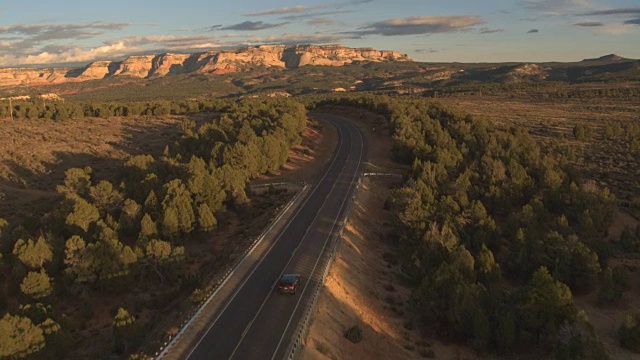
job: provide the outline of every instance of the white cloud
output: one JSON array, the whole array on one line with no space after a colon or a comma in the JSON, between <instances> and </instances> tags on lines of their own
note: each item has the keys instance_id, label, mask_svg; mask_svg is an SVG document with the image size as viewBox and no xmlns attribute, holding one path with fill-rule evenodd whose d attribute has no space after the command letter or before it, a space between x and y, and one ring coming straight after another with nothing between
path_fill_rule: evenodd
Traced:
<instances>
[{"instance_id":1,"label":"white cloud","mask_svg":"<svg viewBox=\"0 0 640 360\"><path fill-rule=\"evenodd\" d=\"M594 5L592 0L525 0L524 3L525 7L543 12L549 14L558 15L562 14L573 13L587 9L593 9Z\"/></svg>"}]
</instances>

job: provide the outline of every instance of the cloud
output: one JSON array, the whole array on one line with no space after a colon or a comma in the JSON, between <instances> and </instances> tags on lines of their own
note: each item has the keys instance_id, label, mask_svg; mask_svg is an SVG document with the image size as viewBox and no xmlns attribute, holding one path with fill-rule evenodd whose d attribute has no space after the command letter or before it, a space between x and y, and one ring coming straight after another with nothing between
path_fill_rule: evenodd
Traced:
<instances>
[{"instance_id":1,"label":"cloud","mask_svg":"<svg viewBox=\"0 0 640 360\"><path fill-rule=\"evenodd\" d=\"M637 8L621 8L604 10L594 11L589 12L582 14L587 16L608 15L636 15L640 14L640 7L635 7Z\"/></svg>"},{"instance_id":2,"label":"cloud","mask_svg":"<svg viewBox=\"0 0 640 360\"><path fill-rule=\"evenodd\" d=\"M340 42L345 37L337 34L328 34L324 32L317 32L312 34L286 33L279 36L266 36L262 37L260 36L248 37L243 40L239 40L228 42L227 45L242 45L265 44L283 44L288 45L311 44L334 44Z\"/></svg>"},{"instance_id":3,"label":"cloud","mask_svg":"<svg viewBox=\"0 0 640 360\"><path fill-rule=\"evenodd\" d=\"M169 52L193 52L207 50L213 48L220 47L221 43L215 38L208 36L185 36L164 35L160 36L132 36L106 41L99 45L92 47L80 47L76 45L52 44L32 49L24 49L17 53L12 45L6 52L0 41L0 66L37 65L54 63L58 64L71 63L85 63L98 60L117 60L133 54L151 54Z\"/></svg>"},{"instance_id":4,"label":"cloud","mask_svg":"<svg viewBox=\"0 0 640 360\"><path fill-rule=\"evenodd\" d=\"M244 22L219 28L219 30L229 30L250 31L254 31L273 28L280 27L290 23L287 22L279 23L266 23L262 21L253 22L251 21L246 21Z\"/></svg>"},{"instance_id":5,"label":"cloud","mask_svg":"<svg viewBox=\"0 0 640 360\"><path fill-rule=\"evenodd\" d=\"M640 18L638 18L634 19L628 20L623 23L626 25L640 25Z\"/></svg>"},{"instance_id":6,"label":"cloud","mask_svg":"<svg viewBox=\"0 0 640 360\"><path fill-rule=\"evenodd\" d=\"M326 25L333 24L336 22L335 21L329 18L314 18L316 19L312 19L306 22L306 24L313 26L322 25Z\"/></svg>"},{"instance_id":7,"label":"cloud","mask_svg":"<svg viewBox=\"0 0 640 360\"><path fill-rule=\"evenodd\" d=\"M573 24L574 26L587 27L600 27L605 25L601 22L579 22L581 23L577 23Z\"/></svg>"},{"instance_id":8,"label":"cloud","mask_svg":"<svg viewBox=\"0 0 640 360\"><path fill-rule=\"evenodd\" d=\"M18 63L32 64L49 59L82 58L82 53L90 50L80 48L76 45L78 40L89 39L102 35L106 32L121 30L131 26L131 24L122 22L112 23L98 21L89 23L63 24L21 24L6 26L0 26L0 39L4 38L3 44L0 48L0 56L3 64ZM110 45L93 47L91 54L97 55L102 51L113 51L117 48ZM64 44L64 40L70 40L73 44ZM10 47L5 46L10 43Z\"/></svg>"},{"instance_id":9,"label":"cloud","mask_svg":"<svg viewBox=\"0 0 640 360\"><path fill-rule=\"evenodd\" d=\"M439 50L430 48L426 49L422 48L423 49L415 49L414 52L422 54L429 54L439 52L437 51Z\"/></svg>"},{"instance_id":10,"label":"cloud","mask_svg":"<svg viewBox=\"0 0 640 360\"><path fill-rule=\"evenodd\" d=\"M528 34L539 33L539 29L532 29L527 32Z\"/></svg>"},{"instance_id":11,"label":"cloud","mask_svg":"<svg viewBox=\"0 0 640 360\"><path fill-rule=\"evenodd\" d=\"M295 6L290 8L285 7L271 10L249 13L243 15L247 16L256 16L275 15L305 12L314 8L307 6Z\"/></svg>"},{"instance_id":12,"label":"cloud","mask_svg":"<svg viewBox=\"0 0 640 360\"><path fill-rule=\"evenodd\" d=\"M586 9L593 8L592 0L524 0L524 6L531 9L550 14L559 15L559 14L572 13L582 9Z\"/></svg>"},{"instance_id":13,"label":"cloud","mask_svg":"<svg viewBox=\"0 0 640 360\"><path fill-rule=\"evenodd\" d=\"M506 31L503 29L491 29L487 27L483 27L479 29L481 35L482 34L486 34L501 33Z\"/></svg>"},{"instance_id":14,"label":"cloud","mask_svg":"<svg viewBox=\"0 0 640 360\"><path fill-rule=\"evenodd\" d=\"M397 18L373 23L360 28L358 31L346 32L346 34L351 34L357 36L373 35L392 36L407 35L430 34L452 32L469 30L470 27L487 23L482 18L475 16L417 16L419 17Z\"/></svg>"},{"instance_id":15,"label":"cloud","mask_svg":"<svg viewBox=\"0 0 640 360\"><path fill-rule=\"evenodd\" d=\"M350 13L356 12L353 10L335 10L333 11L314 12L306 14L289 15L281 17L280 18L280 19L285 20L289 20L293 21L303 19L312 18L320 16L335 15Z\"/></svg>"},{"instance_id":16,"label":"cloud","mask_svg":"<svg viewBox=\"0 0 640 360\"><path fill-rule=\"evenodd\" d=\"M57 34L72 33L75 31L79 31L88 29L109 30L121 30L131 25L128 23L107 23L99 21L95 22L82 24L43 24L25 25L23 24L7 26L0 26L0 34L16 34L24 36L31 36L39 34Z\"/></svg>"}]
</instances>

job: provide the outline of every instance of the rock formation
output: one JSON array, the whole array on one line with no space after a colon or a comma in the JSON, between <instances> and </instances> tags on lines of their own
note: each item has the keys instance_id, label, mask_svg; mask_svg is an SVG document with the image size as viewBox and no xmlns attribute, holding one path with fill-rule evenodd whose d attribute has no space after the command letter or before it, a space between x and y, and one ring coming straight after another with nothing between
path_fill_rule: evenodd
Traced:
<instances>
[{"instance_id":1,"label":"rock formation","mask_svg":"<svg viewBox=\"0 0 640 360\"><path fill-rule=\"evenodd\" d=\"M286 69L292 69L307 65L316 66L342 66L362 61L412 61L408 55L390 51L382 51L369 48L350 48L338 45L321 46L309 45L286 46L282 45L261 45L232 50L216 50L191 54L164 54L133 56L121 61L95 61L80 69L57 68L41 69L12 68L0 69L0 86L28 85L32 86L99 79L115 76L126 76L140 78L148 78L165 76L175 74L195 72L214 75L248 70L260 67L272 67Z\"/></svg>"}]
</instances>

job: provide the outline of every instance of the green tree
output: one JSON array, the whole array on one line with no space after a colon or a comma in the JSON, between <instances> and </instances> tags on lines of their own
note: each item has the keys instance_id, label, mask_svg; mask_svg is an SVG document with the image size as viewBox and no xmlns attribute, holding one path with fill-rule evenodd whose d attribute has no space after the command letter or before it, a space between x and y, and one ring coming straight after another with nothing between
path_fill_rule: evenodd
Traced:
<instances>
[{"instance_id":1,"label":"green tree","mask_svg":"<svg viewBox=\"0 0 640 360\"><path fill-rule=\"evenodd\" d=\"M20 286L21 291L26 295L31 297L35 299L40 299L48 296L52 293L52 288L51 279L46 272L45 269L41 269L40 272L34 272L32 271L27 274L23 280Z\"/></svg>"},{"instance_id":2,"label":"green tree","mask_svg":"<svg viewBox=\"0 0 640 360\"><path fill-rule=\"evenodd\" d=\"M217 221L215 217L209 208L207 204L204 203L199 206L198 211L198 223L201 230L207 232L212 230L217 226Z\"/></svg>"},{"instance_id":3,"label":"green tree","mask_svg":"<svg viewBox=\"0 0 640 360\"><path fill-rule=\"evenodd\" d=\"M628 253L640 252L640 224L638 226L635 233L629 226L625 226L620 236L620 244L623 250Z\"/></svg>"},{"instance_id":4,"label":"green tree","mask_svg":"<svg viewBox=\"0 0 640 360\"><path fill-rule=\"evenodd\" d=\"M123 198L122 194L113 188L113 185L108 181L102 180L95 186L91 186L89 189L89 196L94 204L104 213L109 212L119 206Z\"/></svg>"},{"instance_id":5,"label":"green tree","mask_svg":"<svg viewBox=\"0 0 640 360\"><path fill-rule=\"evenodd\" d=\"M119 308L113 320L113 333L116 350L117 353L123 354L127 352L130 345L135 342L137 333L136 319L124 308Z\"/></svg>"},{"instance_id":6,"label":"green tree","mask_svg":"<svg viewBox=\"0 0 640 360\"><path fill-rule=\"evenodd\" d=\"M146 246L145 251L147 258L152 266L154 271L157 273L161 281L164 281L164 277L161 270L164 264L180 260L184 258L184 247L180 246L172 247L170 243L162 240L152 239Z\"/></svg>"},{"instance_id":7,"label":"green tree","mask_svg":"<svg viewBox=\"0 0 640 360\"><path fill-rule=\"evenodd\" d=\"M8 227L8 223L5 219L1 218L0 219L0 237L1 239L4 230Z\"/></svg>"},{"instance_id":8,"label":"green tree","mask_svg":"<svg viewBox=\"0 0 640 360\"><path fill-rule=\"evenodd\" d=\"M500 280L501 276L501 272L499 264L496 263L493 253L484 243L482 245L480 252L477 258L476 265L479 277L480 280L488 284L492 284L496 283Z\"/></svg>"},{"instance_id":9,"label":"green tree","mask_svg":"<svg viewBox=\"0 0 640 360\"><path fill-rule=\"evenodd\" d=\"M622 346L636 353L640 353L640 313L636 313L630 315L626 317L624 321L621 325L618 332L620 343Z\"/></svg>"},{"instance_id":10,"label":"green tree","mask_svg":"<svg viewBox=\"0 0 640 360\"><path fill-rule=\"evenodd\" d=\"M94 247L87 248L85 241L79 236L75 235L66 240L65 253L65 257L64 264L66 265L65 272L73 277L80 282L87 281L95 277L95 271L94 266L95 262L92 250Z\"/></svg>"},{"instance_id":11,"label":"green tree","mask_svg":"<svg viewBox=\"0 0 640 360\"><path fill-rule=\"evenodd\" d=\"M140 233L139 238L145 239L149 239L158 234L158 230L156 224L153 220L150 215L145 213L141 221L141 229Z\"/></svg>"},{"instance_id":12,"label":"green tree","mask_svg":"<svg viewBox=\"0 0 640 360\"><path fill-rule=\"evenodd\" d=\"M546 343L555 341L564 323L572 324L577 317L577 310L573 302L573 298L570 290L568 286L554 279L545 267L541 267L534 274L527 288L525 297L521 305L522 315L521 322L524 327L541 342Z\"/></svg>"},{"instance_id":13,"label":"green tree","mask_svg":"<svg viewBox=\"0 0 640 360\"><path fill-rule=\"evenodd\" d=\"M81 196L86 194L90 187L91 183L91 175L92 171L93 171L91 167L85 167L84 169L76 168L71 168L66 170L64 184L57 186L57 191L62 194L69 195L77 195Z\"/></svg>"},{"instance_id":14,"label":"green tree","mask_svg":"<svg viewBox=\"0 0 640 360\"><path fill-rule=\"evenodd\" d=\"M73 206L73 210L67 215L65 223L69 226L74 227L74 226L79 228L86 232L88 231L90 225L98 220L100 216L98 209L94 205L89 203L81 198L70 200L74 202Z\"/></svg>"},{"instance_id":15,"label":"green tree","mask_svg":"<svg viewBox=\"0 0 640 360\"><path fill-rule=\"evenodd\" d=\"M598 296L598 303L602 305L614 303L622 297L623 293L631 288L631 280L628 271L623 266L617 266L612 269L608 267L604 269L600 277Z\"/></svg>"},{"instance_id":16,"label":"green tree","mask_svg":"<svg viewBox=\"0 0 640 360\"><path fill-rule=\"evenodd\" d=\"M175 237L179 232L179 225L178 214L175 208L171 207L165 208L162 220L162 232L166 237L171 238Z\"/></svg>"},{"instance_id":17,"label":"green tree","mask_svg":"<svg viewBox=\"0 0 640 360\"><path fill-rule=\"evenodd\" d=\"M35 243L31 238L26 241L19 239L15 244L13 250L13 254L23 263L30 268L35 269L42 268L46 262L50 262L53 258L52 246L41 235Z\"/></svg>"},{"instance_id":18,"label":"green tree","mask_svg":"<svg viewBox=\"0 0 640 360\"><path fill-rule=\"evenodd\" d=\"M168 209L174 209L178 222L178 230L185 234L189 233L193 230L196 219L193 206L193 201L190 193L180 179L174 179L165 185L167 192L162 204L166 216Z\"/></svg>"},{"instance_id":19,"label":"green tree","mask_svg":"<svg viewBox=\"0 0 640 360\"><path fill-rule=\"evenodd\" d=\"M587 131L585 126L580 124L576 125L575 125L573 129L573 134L576 140L577 140L581 141L586 139L586 137Z\"/></svg>"},{"instance_id":20,"label":"green tree","mask_svg":"<svg viewBox=\"0 0 640 360\"><path fill-rule=\"evenodd\" d=\"M5 314L0 320L0 347L0 358L17 359L24 358L41 350L45 345L45 340L42 329L34 325L30 318L19 316L13 316L9 314Z\"/></svg>"}]
</instances>

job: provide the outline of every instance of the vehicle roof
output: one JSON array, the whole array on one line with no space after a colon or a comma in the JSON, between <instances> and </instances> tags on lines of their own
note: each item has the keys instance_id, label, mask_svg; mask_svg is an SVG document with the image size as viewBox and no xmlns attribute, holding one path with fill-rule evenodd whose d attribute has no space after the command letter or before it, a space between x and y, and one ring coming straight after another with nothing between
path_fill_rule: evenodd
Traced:
<instances>
[{"instance_id":1,"label":"vehicle roof","mask_svg":"<svg viewBox=\"0 0 640 360\"><path fill-rule=\"evenodd\" d=\"M285 274L281 277L281 281L291 281L295 279L295 278L299 278L301 276L298 274Z\"/></svg>"}]
</instances>

